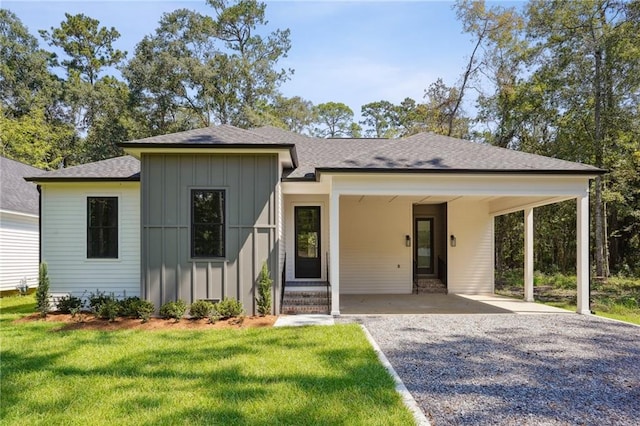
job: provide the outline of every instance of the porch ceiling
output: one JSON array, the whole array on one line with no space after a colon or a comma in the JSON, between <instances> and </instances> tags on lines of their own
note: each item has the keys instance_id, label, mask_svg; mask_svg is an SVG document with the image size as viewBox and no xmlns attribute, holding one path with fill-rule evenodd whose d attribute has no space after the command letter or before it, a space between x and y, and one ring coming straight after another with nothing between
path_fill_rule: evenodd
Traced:
<instances>
[{"instance_id":1,"label":"porch ceiling","mask_svg":"<svg viewBox=\"0 0 640 426\"><path fill-rule=\"evenodd\" d=\"M489 203L489 214L496 216L523 210L527 208L539 207L545 205L565 201L575 197L561 196L550 197L548 196L463 196L451 195L447 196L441 195L398 196L382 195L345 195L340 198L347 199L356 200L361 203L373 200L384 200L389 203L398 202L405 202L408 200L413 204L434 204L449 203L460 199L469 200L474 200L480 203Z\"/></svg>"}]
</instances>

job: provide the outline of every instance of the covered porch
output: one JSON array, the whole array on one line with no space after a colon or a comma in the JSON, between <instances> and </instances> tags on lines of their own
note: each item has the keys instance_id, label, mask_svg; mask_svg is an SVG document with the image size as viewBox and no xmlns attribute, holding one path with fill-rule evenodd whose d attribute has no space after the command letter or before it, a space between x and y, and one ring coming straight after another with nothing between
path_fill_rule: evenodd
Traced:
<instances>
[{"instance_id":1,"label":"covered porch","mask_svg":"<svg viewBox=\"0 0 640 426\"><path fill-rule=\"evenodd\" d=\"M577 199L577 256L576 269L578 280L578 313L588 314L589 271L588 258L588 177L580 176L546 175L541 176L481 174L398 174L335 173L322 174L309 194L309 184L283 183L283 208L285 220L285 249L288 263L282 279L290 283L298 280L294 255L298 252L295 210L297 206L318 206L317 278L303 280L327 284L331 315L366 313L368 304L371 311L382 309L380 303L394 299L396 303L387 303L383 310L406 309L420 312L420 307L438 310L437 304L473 303L472 299L444 299L436 295L414 295L414 284L418 276L445 277L448 295L494 295L494 217L518 211L525 212L525 300L533 301L533 208L572 199ZM420 218L430 220L431 243L428 262L420 265L417 248L418 230L415 225ZM499 304L489 309L502 309Z\"/></svg>"}]
</instances>

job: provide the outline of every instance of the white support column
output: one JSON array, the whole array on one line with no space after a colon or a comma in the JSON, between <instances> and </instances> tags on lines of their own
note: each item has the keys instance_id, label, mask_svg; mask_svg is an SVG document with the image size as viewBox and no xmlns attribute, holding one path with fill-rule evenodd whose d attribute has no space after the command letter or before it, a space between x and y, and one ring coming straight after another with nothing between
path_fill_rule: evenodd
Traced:
<instances>
[{"instance_id":1,"label":"white support column","mask_svg":"<svg viewBox=\"0 0 640 426\"><path fill-rule=\"evenodd\" d=\"M577 282L577 312L581 314L591 314L589 303L589 210L589 196L587 191L585 195L577 198L577 260L576 264Z\"/></svg>"},{"instance_id":2,"label":"white support column","mask_svg":"<svg viewBox=\"0 0 640 426\"><path fill-rule=\"evenodd\" d=\"M330 202L330 214L329 219L330 239L330 270L329 274L332 294L331 315L337 316L340 315L339 280L339 265L340 267L339 256L339 214L340 210L339 201L339 194L332 191Z\"/></svg>"},{"instance_id":3,"label":"white support column","mask_svg":"<svg viewBox=\"0 0 640 426\"><path fill-rule=\"evenodd\" d=\"M525 232L524 251L524 297L525 301L532 302L534 301L534 247L533 208L526 208L524 211L524 228Z\"/></svg>"}]
</instances>

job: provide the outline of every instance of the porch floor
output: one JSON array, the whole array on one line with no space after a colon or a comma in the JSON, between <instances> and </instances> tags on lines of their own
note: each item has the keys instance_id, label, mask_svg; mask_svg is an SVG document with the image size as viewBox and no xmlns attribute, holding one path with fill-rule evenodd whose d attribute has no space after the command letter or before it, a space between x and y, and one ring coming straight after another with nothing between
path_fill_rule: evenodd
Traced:
<instances>
[{"instance_id":1,"label":"porch floor","mask_svg":"<svg viewBox=\"0 0 640 426\"><path fill-rule=\"evenodd\" d=\"M340 294L340 315L347 315L408 314L504 314L508 313L525 314L558 313L571 313L573 312L541 304L490 294L478 295L446 294L404 294L400 295L378 294Z\"/></svg>"}]
</instances>

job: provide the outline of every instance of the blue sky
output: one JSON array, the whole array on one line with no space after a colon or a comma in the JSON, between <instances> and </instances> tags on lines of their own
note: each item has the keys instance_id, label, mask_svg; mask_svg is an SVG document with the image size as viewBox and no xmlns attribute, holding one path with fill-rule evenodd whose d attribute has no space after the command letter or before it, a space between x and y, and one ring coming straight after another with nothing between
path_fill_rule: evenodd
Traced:
<instances>
[{"instance_id":1,"label":"blue sky","mask_svg":"<svg viewBox=\"0 0 640 426\"><path fill-rule=\"evenodd\" d=\"M287 28L291 30L292 47L287 58L283 59L280 64L283 68L294 68L295 74L280 88L285 96L300 96L317 104L330 101L343 102L350 106L358 117L362 105L373 101L386 100L397 103L408 96L421 101L425 89L440 76L449 85L456 84L472 48L470 36L464 34L449 1L301 1L267 1L268 29ZM147 0L117 1L22 1L0 0L0 6L14 12L35 36L39 29L57 27L64 18L64 13L83 13L99 20L102 26L115 27L122 35L115 47L128 52L128 57L132 56L136 45L144 36L153 32L162 14L180 8L186 8L209 14L213 10L202 0L177 1Z\"/></svg>"}]
</instances>

